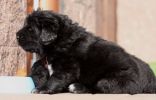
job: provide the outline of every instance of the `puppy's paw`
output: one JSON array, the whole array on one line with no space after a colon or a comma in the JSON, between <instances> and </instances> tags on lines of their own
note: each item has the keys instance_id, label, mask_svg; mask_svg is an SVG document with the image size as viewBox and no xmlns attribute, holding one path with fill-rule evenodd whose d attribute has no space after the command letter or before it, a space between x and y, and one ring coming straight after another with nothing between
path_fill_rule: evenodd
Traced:
<instances>
[{"instance_id":1,"label":"puppy's paw","mask_svg":"<svg viewBox=\"0 0 156 100\"><path fill-rule=\"evenodd\" d=\"M31 93L36 94L53 94L55 93L51 90L49 89L45 90L47 89L43 90L41 90L36 88L32 90Z\"/></svg>"},{"instance_id":2,"label":"puppy's paw","mask_svg":"<svg viewBox=\"0 0 156 100\"><path fill-rule=\"evenodd\" d=\"M35 94L39 94L39 90L36 88L32 90L31 93Z\"/></svg>"},{"instance_id":3,"label":"puppy's paw","mask_svg":"<svg viewBox=\"0 0 156 100\"><path fill-rule=\"evenodd\" d=\"M89 93L88 89L86 87L79 83L72 83L74 84L70 84L68 88L68 90L69 92L78 94L85 93Z\"/></svg>"},{"instance_id":4,"label":"puppy's paw","mask_svg":"<svg viewBox=\"0 0 156 100\"><path fill-rule=\"evenodd\" d=\"M42 90L38 92L40 93L38 94L56 94L51 90Z\"/></svg>"}]
</instances>

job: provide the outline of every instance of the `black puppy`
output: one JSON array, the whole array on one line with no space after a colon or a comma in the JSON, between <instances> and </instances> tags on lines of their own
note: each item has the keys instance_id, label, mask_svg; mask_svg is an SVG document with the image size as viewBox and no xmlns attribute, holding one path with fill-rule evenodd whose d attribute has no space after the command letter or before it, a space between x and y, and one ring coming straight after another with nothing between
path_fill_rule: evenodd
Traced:
<instances>
[{"instance_id":1,"label":"black puppy","mask_svg":"<svg viewBox=\"0 0 156 100\"><path fill-rule=\"evenodd\" d=\"M38 60L35 64L36 71L32 70L32 73L41 73L41 75L33 74L31 75L34 79L36 86L38 83L38 79L33 77L41 76L44 80L44 82L40 82L43 84L37 86L38 92L41 93L58 93L63 92L68 90L68 86L70 92L79 93L127 93L131 94L142 93L156 93L156 80L154 75L152 71L146 63L139 59L129 54L123 49L117 45L111 42L107 41L95 36L87 31L76 23L73 23L67 16L59 14L49 11L35 11L27 17L23 28L17 32L17 39L20 46L25 50L29 52L34 52L47 59L47 63L52 65L53 72L50 77L47 69L43 68L47 65L42 64ZM42 66L43 70L38 71L37 68ZM42 71L48 74L43 75Z\"/></svg>"}]
</instances>

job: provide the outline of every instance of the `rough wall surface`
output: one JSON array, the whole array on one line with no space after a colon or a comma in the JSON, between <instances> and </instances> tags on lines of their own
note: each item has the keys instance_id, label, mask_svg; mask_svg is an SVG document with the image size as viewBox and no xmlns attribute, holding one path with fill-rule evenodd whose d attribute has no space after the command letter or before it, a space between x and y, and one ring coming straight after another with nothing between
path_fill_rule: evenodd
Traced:
<instances>
[{"instance_id":1,"label":"rough wall surface","mask_svg":"<svg viewBox=\"0 0 156 100\"><path fill-rule=\"evenodd\" d=\"M96 0L60 0L60 12L65 14L68 15L72 20L73 18L73 21L77 22L82 26L86 28L88 32L89 31L95 33L96 31L96 11L95 13L96 9Z\"/></svg>"},{"instance_id":2,"label":"rough wall surface","mask_svg":"<svg viewBox=\"0 0 156 100\"><path fill-rule=\"evenodd\" d=\"M155 61L156 61L156 8L155 3L156 5L156 0L118 0L117 16L118 18L118 30L117 35L118 43L124 47L129 52L139 57L148 62Z\"/></svg>"},{"instance_id":3,"label":"rough wall surface","mask_svg":"<svg viewBox=\"0 0 156 100\"><path fill-rule=\"evenodd\" d=\"M0 8L1 6L0 13L0 75L15 75L16 73L17 68L24 67L26 66L26 55L24 51L19 47L18 46L16 40L16 33L23 24L23 21L25 17L26 13L26 0L0 0Z\"/></svg>"}]
</instances>

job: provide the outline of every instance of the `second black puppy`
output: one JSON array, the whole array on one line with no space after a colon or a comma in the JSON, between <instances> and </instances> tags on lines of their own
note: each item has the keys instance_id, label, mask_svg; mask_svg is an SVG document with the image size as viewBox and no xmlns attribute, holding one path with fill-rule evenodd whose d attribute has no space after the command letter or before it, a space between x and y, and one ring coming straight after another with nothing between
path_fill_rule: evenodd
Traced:
<instances>
[{"instance_id":1,"label":"second black puppy","mask_svg":"<svg viewBox=\"0 0 156 100\"><path fill-rule=\"evenodd\" d=\"M88 32L83 28L72 22L67 16L55 13L48 11L35 11L27 17L24 26L17 34L17 39L20 46L25 50L30 52L34 52L47 59L47 63L52 65L53 72L51 76L49 76L46 74L42 76L42 77L45 82L40 82L43 84L37 87L39 93L60 93L68 90L68 86L70 91L70 92L79 93L124 93L134 94L137 93L156 93L156 80L154 75L152 71L146 63L139 59L129 54L123 49L117 45L111 42L107 41L95 36ZM36 80L40 77L40 73L38 76L32 73L32 78L35 75L34 81L37 82ZM33 66L41 66L45 67L45 65L40 64L40 60Z\"/></svg>"}]
</instances>

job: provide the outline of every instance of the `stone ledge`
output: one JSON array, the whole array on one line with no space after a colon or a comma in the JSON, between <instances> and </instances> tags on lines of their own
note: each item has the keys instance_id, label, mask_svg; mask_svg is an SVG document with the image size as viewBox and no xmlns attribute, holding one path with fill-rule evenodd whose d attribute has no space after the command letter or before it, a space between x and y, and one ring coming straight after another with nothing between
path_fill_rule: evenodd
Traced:
<instances>
[{"instance_id":1,"label":"stone ledge","mask_svg":"<svg viewBox=\"0 0 156 100\"><path fill-rule=\"evenodd\" d=\"M156 94L139 94L135 95L121 94L94 94L96 95L88 94L76 94L64 93L66 94L62 93L64 94L56 94L52 95L42 94L0 94L0 98L3 98L3 100L11 100L9 99L16 100L155 100L156 96Z\"/></svg>"}]
</instances>

